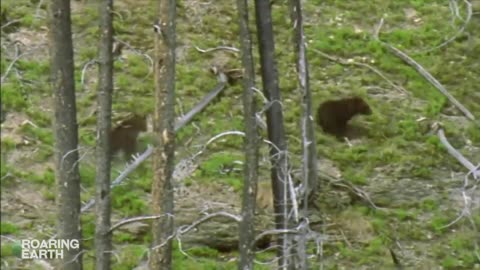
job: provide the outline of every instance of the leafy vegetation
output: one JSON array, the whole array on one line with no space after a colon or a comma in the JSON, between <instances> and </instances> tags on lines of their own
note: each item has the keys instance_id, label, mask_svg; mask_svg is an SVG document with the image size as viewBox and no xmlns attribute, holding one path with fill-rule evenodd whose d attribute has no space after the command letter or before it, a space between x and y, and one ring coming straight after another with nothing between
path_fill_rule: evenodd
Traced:
<instances>
[{"instance_id":1,"label":"leafy vegetation","mask_svg":"<svg viewBox=\"0 0 480 270\"><path fill-rule=\"evenodd\" d=\"M381 269L393 265L387 248L396 241L405 243L409 250L399 256L408 267L417 259L423 262L424 269L472 269L480 264L472 251L475 234L464 219L449 227L463 207L457 196L465 171L445 150L431 127L440 122L450 142L474 163L479 161L480 123L468 120L441 94L412 68L390 53L371 35L382 16L385 20L379 36L381 40L395 46L411 56L435 77L466 107L479 119L480 115L480 97L478 93L480 53L478 6L470 23L458 38L439 48L433 49L454 34L463 22L453 18L447 2L438 0L388 1L384 0L358 1L315 0L304 2L305 26L314 106L327 99L353 95L363 96L374 110L372 116L353 119L352 125L366 129L366 135L348 145L316 130L316 142L321 164L328 159L347 181L378 197L376 203L386 210L374 210L362 200L351 200L352 205L341 210L333 209L324 213L338 224L330 233L351 236L366 232L369 237L332 241L325 244L324 257L328 270L335 267ZM42 193L49 208L53 207L55 177L51 168L54 140L51 129L52 109L50 90L45 3L37 9L37 1L19 0L3 0L2 13L10 20L20 19L2 38L1 58L2 86L2 109L17 122L2 124L2 151L1 174L2 196L16 188L19 180L35 189L40 185L47 188ZM237 19L232 3L220 1L210 3L186 0L178 3L177 95L177 115L184 114L218 83L208 69L212 65L224 65L230 68L240 68L240 57L236 54L198 52L194 46L204 49L222 45L239 47ZM115 37L131 45L115 63L114 116L125 112L152 113L154 106L152 63L144 54L153 55L153 33L154 9L150 1L123 0L116 2ZM94 194L95 163L94 159L96 90L96 65L84 66L96 58L98 39L98 9L94 4L72 1L72 17L75 51L75 68L81 156L82 199L87 202ZM299 94L297 90L291 28L287 3L282 1L273 5L277 58L290 154L294 165L299 165L301 159ZM194 119L195 124L184 127L177 135L178 157L188 156L214 135L229 130L243 130L241 86L237 84L225 90L226 94ZM230 186L239 198L243 176L236 161L243 161L241 136L231 136L213 143L202 156L200 167L185 183ZM148 214L152 172L148 161L123 185L113 190L112 203L116 218ZM196 247L188 251L195 259L184 256L175 244L174 269L236 269L236 252L224 254L206 247ZM133 269L144 255L150 235L146 234L143 240L120 231L114 238L122 264L118 269ZM326 59L318 51L350 61L371 65L407 92L399 91L369 69L359 65L346 65ZM89 213L82 217L84 238L94 238L94 216ZM16 234L20 231L8 220L1 225L2 234ZM2 256L13 256L14 244L2 244ZM15 57L16 46L26 53L6 72ZM112 176L116 176L124 164L115 159ZM272 253L259 253L256 259L271 260ZM480 226L480 212L471 212L474 223ZM85 268L94 267L91 257L85 255ZM142 146L156 141L148 136L142 139ZM262 163L262 175L268 176L268 166ZM93 248L93 240L85 241L85 247ZM261 88L260 74L256 74L257 87ZM39 225L35 223L30 233L34 234ZM23 44L14 45L13 40L20 40Z\"/></svg>"}]
</instances>

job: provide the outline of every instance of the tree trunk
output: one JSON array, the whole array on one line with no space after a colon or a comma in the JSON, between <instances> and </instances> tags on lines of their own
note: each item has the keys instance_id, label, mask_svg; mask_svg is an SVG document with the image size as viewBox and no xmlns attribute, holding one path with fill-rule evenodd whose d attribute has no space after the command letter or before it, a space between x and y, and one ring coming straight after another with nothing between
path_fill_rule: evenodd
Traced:
<instances>
[{"instance_id":1,"label":"tree trunk","mask_svg":"<svg viewBox=\"0 0 480 270\"><path fill-rule=\"evenodd\" d=\"M314 135L314 126L312 114L311 94L309 86L309 74L304 35L302 12L301 0L290 0L290 9L292 24L294 32L294 49L296 56L296 64L300 91L302 95L301 103L303 111L303 115L301 120L303 159L303 199L303 210L300 215L307 218L308 212L308 201L309 195L312 190L316 190L317 177L316 143ZM306 227L302 225L302 230L295 245L297 248L295 260L295 269L308 269L308 263L306 249L307 240L306 237Z\"/></svg>"},{"instance_id":2,"label":"tree trunk","mask_svg":"<svg viewBox=\"0 0 480 270\"><path fill-rule=\"evenodd\" d=\"M111 224L111 199L110 194L111 146L110 137L112 106L113 76L113 57L112 53L113 41L113 31L112 18L113 0L103 0L99 6L100 22L100 31L101 35L98 54L99 68L97 98L98 105L97 112L97 132L96 136L97 140L96 151L96 198L96 217L95 240L96 264L96 269L110 269L112 248L110 228Z\"/></svg>"},{"instance_id":3,"label":"tree trunk","mask_svg":"<svg viewBox=\"0 0 480 270\"><path fill-rule=\"evenodd\" d=\"M278 74L274 57L275 52L270 2L262 0L255 0L256 21L261 65L261 71L264 95L270 101L270 106L266 113L268 137L272 144L270 151L272 167L271 172L276 228L279 229L287 229L289 226L287 217L289 208L289 202L287 190L287 177L288 161L286 155L287 146L284 132L282 106L278 82ZM289 253L290 248L288 235L279 235L278 239L278 243L280 247L278 251L279 261L279 267L284 268L291 263Z\"/></svg>"},{"instance_id":4,"label":"tree trunk","mask_svg":"<svg viewBox=\"0 0 480 270\"><path fill-rule=\"evenodd\" d=\"M239 19L240 33L240 41L242 53L242 63L244 71L243 88L244 121L245 125L245 159L242 208L239 237L239 246L240 256L238 269L253 269L254 249L254 216L256 199L258 176L258 140L259 142L257 124L255 116L256 112L256 106L253 89L255 73L252 52L252 43L250 31L248 27L248 8L246 0L237 0L237 6Z\"/></svg>"},{"instance_id":5,"label":"tree trunk","mask_svg":"<svg viewBox=\"0 0 480 270\"><path fill-rule=\"evenodd\" d=\"M50 49L52 84L54 100L54 118L55 154L55 174L57 186L57 196L56 201L58 209L57 217L58 239L72 239L81 240L80 207L80 178L78 166L78 135L76 113L73 48L71 31L70 0L53 0L50 5ZM82 262L81 249L70 249L64 248L63 252L64 256L61 269L82 269Z\"/></svg>"},{"instance_id":6,"label":"tree trunk","mask_svg":"<svg viewBox=\"0 0 480 270\"><path fill-rule=\"evenodd\" d=\"M152 229L153 237L153 248L150 259L150 269L172 269L172 241L170 237L173 233L174 219L173 221L174 201L174 197L172 181L172 176L174 169L174 153L175 143L174 116L175 94L175 26L176 6L174 0L159 0L157 13L159 18L157 25L155 27L157 34L155 40L155 91L156 105L154 117L154 129L160 141L159 146L155 148L153 162L154 178L152 184L152 207L154 215L164 215L161 219L154 221Z\"/></svg>"}]
</instances>

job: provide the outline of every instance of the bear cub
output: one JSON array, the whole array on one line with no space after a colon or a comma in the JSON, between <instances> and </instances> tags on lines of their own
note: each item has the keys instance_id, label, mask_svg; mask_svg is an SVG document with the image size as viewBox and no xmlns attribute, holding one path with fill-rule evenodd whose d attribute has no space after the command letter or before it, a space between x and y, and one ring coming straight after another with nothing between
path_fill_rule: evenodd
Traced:
<instances>
[{"instance_id":1,"label":"bear cub","mask_svg":"<svg viewBox=\"0 0 480 270\"><path fill-rule=\"evenodd\" d=\"M335 136L340 139L347 135L347 122L356 115L362 114L363 115L370 115L371 111L370 106L360 97L355 97L357 96L335 100L329 100L320 104L317 111L317 122L321 127L324 132Z\"/></svg>"},{"instance_id":2,"label":"bear cub","mask_svg":"<svg viewBox=\"0 0 480 270\"><path fill-rule=\"evenodd\" d=\"M131 156L137 152L137 138L139 133L143 131L147 131L147 121L146 116L134 115L134 116L121 122L118 126L113 129L110 134L111 146L111 154L113 155L119 151L123 151L126 160L128 161L131 157Z\"/></svg>"}]
</instances>

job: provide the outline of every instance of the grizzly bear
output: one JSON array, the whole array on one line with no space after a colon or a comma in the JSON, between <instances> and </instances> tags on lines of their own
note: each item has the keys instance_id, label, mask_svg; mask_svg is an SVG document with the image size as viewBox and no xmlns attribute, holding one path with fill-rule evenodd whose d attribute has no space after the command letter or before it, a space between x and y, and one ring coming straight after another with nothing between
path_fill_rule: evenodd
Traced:
<instances>
[{"instance_id":1,"label":"grizzly bear","mask_svg":"<svg viewBox=\"0 0 480 270\"><path fill-rule=\"evenodd\" d=\"M317 111L317 122L321 127L324 132L335 136L338 138L342 138L346 136L347 126L348 121L358 114L369 115L371 114L370 106L360 97L353 97L345 98L337 100L329 100L320 104Z\"/></svg>"},{"instance_id":2,"label":"grizzly bear","mask_svg":"<svg viewBox=\"0 0 480 270\"><path fill-rule=\"evenodd\" d=\"M132 155L136 153L137 149L137 137L139 133L143 131L147 131L147 121L145 116L134 115L134 116L121 122L118 126L113 129L110 134L111 146L111 154L113 155L119 151L123 151L126 160L128 161Z\"/></svg>"}]
</instances>

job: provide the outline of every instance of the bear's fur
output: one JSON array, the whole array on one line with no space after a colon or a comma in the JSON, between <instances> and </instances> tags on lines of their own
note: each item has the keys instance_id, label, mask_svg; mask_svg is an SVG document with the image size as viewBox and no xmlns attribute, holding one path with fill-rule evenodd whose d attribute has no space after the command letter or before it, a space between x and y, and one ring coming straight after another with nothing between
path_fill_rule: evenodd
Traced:
<instances>
[{"instance_id":1,"label":"bear's fur","mask_svg":"<svg viewBox=\"0 0 480 270\"><path fill-rule=\"evenodd\" d=\"M348 121L356 115L362 114L367 115L371 115L371 108L361 97L350 97L337 100L329 100L321 103L317 110L317 122L321 127L324 132L335 136L339 138L346 136L347 126Z\"/></svg>"},{"instance_id":2,"label":"bear's fur","mask_svg":"<svg viewBox=\"0 0 480 270\"><path fill-rule=\"evenodd\" d=\"M110 134L111 146L111 154L113 155L119 151L123 151L126 160L128 161L132 155L136 153L137 149L137 137L139 133L143 131L147 131L147 121L145 116L134 115L134 116L128 119L123 121L116 127L112 130Z\"/></svg>"}]
</instances>

